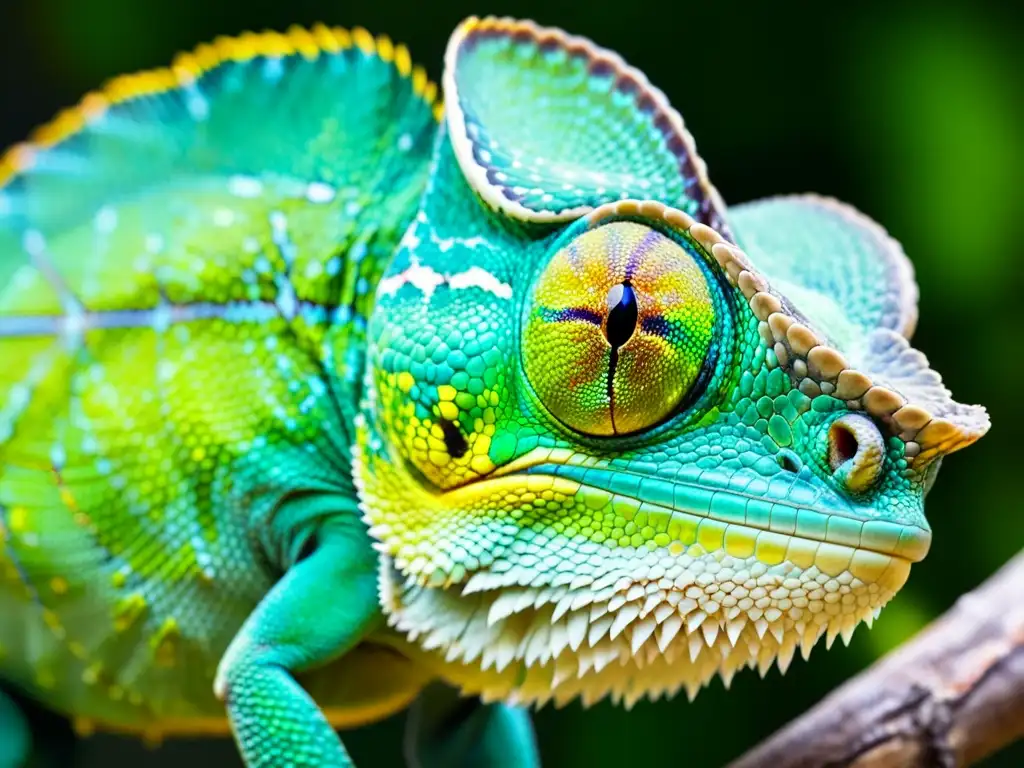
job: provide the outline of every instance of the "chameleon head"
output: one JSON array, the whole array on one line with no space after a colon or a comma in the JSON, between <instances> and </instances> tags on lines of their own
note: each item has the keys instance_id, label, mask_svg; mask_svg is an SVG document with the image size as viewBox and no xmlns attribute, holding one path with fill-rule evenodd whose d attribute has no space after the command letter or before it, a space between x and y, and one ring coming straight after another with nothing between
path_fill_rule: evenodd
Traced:
<instances>
[{"instance_id":1,"label":"chameleon head","mask_svg":"<svg viewBox=\"0 0 1024 768\"><path fill-rule=\"evenodd\" d=\"M469 692L527 702L653 697L685 688L692 695L717 672L727 681L740 667L787 666L796 650L849 634L893 597L931 544L922 502L943 455L975 441L989 425L983 409L956 404L906 337L914 325L916 292L906 258L880 228L834 201L784 198L725 211L677 116L655 90L613 55L559 32L504 20L469 20L452 38L445 77L448 116L427 195L381 285L369 337L366 401L358 421L357 474L365 514L381 553L381 599L392 625L407 637L409 651ZM517 88L544 73L553 104L571 103L573 115L597 98L594 113L651 124L647 146L595 152L586 129L559 144L533 114L495 114L510 107L474 90L480 70ZM566 60L608 87L589 87L574 101L555 98L580 84ZM856 281L891 278L891 295L857 296ZM824 267L807 260L808 236ZM660 150L666 167L650 167Z\"/></svg>"}]
</instances>

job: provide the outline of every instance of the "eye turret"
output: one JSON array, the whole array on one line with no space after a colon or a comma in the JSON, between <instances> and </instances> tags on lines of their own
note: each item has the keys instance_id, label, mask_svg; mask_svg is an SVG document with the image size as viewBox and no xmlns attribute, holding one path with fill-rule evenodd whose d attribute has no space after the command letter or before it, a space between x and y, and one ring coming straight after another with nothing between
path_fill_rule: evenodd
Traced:
<instances>
[{"instance_id":1,"label":"eye turret","mask_svg":"<svg viewBox=\"0 0 1024 768\"><path fill-rule=\"evenodd\" d=\"M697 260L699 256L665 234L636 222L614 221L584 232L556 252L534 287L531 310L524 330L523 354L526 377L548 410L570 428L591 436L630 434L654 426L675 410L697 382L711 347L717 316L705 272Z\"/></svg>"}]
</instances>

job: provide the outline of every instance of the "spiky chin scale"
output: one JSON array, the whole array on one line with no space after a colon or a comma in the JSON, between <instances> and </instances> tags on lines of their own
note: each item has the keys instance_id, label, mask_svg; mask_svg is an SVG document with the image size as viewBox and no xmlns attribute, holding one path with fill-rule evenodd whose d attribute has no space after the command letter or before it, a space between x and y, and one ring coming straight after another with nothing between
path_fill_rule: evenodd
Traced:
<instances>
[{"instance_id":1,"label":"spiky chin scale","mask_svg":"<svg viewBox=\"0 0 1024 768\"><path fill-rule=\"evenodd\" d=\"M727 687L738 669L757 668L763 677L774 663L784 674L798 649L805 659L822 636L830 646L837 636L848 642L861 620L870 623L906 580L911 563L898 557L880 580L868 585L847 572L831 577L814 567L803 569L786 562L770 568L752 558L743 561L718 551L681 563L678 576L636 580L622 575L585 585L530 586L513 573L479 572L462 584L433 588L403 574L387 555L381 558L380 595L390 626L407 638L409 653L468 694L520 704L565 704L578 697L587 706L607 697L628 707L645 696L653 700L685 690L691 699L717 672Z\"/></svg>"}]
</instances>

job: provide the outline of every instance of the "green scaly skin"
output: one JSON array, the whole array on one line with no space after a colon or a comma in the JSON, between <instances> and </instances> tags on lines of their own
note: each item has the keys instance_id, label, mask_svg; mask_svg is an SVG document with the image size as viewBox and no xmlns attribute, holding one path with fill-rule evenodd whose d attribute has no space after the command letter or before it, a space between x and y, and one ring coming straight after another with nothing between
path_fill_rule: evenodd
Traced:
<instances>
[{"instance_id":1,"label":"green scaly skin","mask_svg":"<svg viewBox=\"0 0 1024 768\"><path fill-rule=\"evenodd\" d=\"M325 28L217 41L161 71L119 79L0 159L0 665L2 680L82 722L152 735L233 730L247 766L349 766L335 727L373 721L420 698L410 723L409 755L425 765L535 765L536 751L523 704L694 693L716 673L788 664L796 649L849 634L890 600L931 543L922 501L943 456L978 439L989 425L983 408L957 404L910 343L918 298L909 262L879 227L837 201L796 196L725 208L678 115L640 73L590 42L525 22L468 19L454 32L445 61L443 120L431 85L390 40ZM19 765L30 749L18 710L0 693L0 765Z\"/></svg>"}]
</instances>

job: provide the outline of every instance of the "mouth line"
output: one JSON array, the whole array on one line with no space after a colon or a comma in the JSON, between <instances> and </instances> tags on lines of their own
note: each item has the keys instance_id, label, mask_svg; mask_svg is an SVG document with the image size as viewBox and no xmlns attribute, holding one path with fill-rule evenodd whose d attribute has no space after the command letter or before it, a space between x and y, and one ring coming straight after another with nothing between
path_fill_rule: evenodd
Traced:
<instances>
[{"instance_id":1,"label":"mouth line","mask_svg":"<svg viewBox=\"0 0 1024 768\"><path fill-rule=\"evenodd\" d=\"M721 548L742 553L749 549L768 565L785 560L787 554L797 554L797 560L850 560L857 552L917 562L924 558L930 546L932 532L917 526L850 516L837 509L827 509L724 488L710 488L701 484L606 466L604 462L563 449L536 449L470 485L486 484L488 480L519 478L526 484L567 480L599 504L620 501L618 512L642 527L673 535L684 544L700 543L709 551ZM800 552L799 542L806 542L805 552Z\"/></svg>"}]
</instances>

